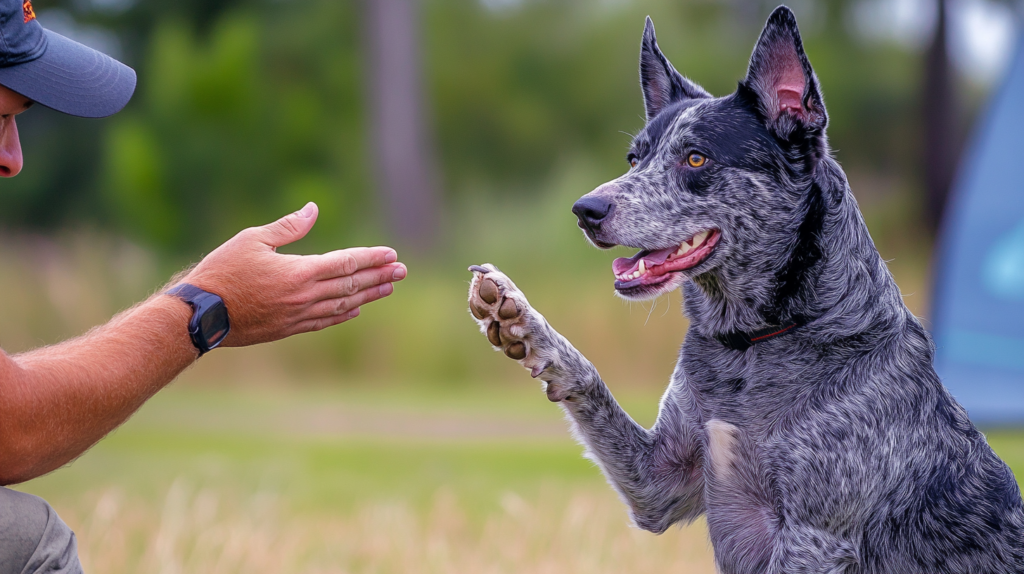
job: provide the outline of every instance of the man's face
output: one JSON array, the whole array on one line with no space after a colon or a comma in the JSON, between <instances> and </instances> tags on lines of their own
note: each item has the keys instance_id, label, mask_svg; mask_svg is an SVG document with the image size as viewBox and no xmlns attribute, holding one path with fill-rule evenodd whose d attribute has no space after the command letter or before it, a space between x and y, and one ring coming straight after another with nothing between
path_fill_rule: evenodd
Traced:
<instances>
[{"instance_id":1,"label":"man's face","mask_svg":"<svg viewBox=\"0 0 1024 574\"><path fill-rule=\"evenodd\" d=\"M19 137L15 119L16 115L28 109L32 104L31 100L3 86L0 86L0 177L12 177L18 174L21 170L23 163Z\"/></svg>"}]
</instances>

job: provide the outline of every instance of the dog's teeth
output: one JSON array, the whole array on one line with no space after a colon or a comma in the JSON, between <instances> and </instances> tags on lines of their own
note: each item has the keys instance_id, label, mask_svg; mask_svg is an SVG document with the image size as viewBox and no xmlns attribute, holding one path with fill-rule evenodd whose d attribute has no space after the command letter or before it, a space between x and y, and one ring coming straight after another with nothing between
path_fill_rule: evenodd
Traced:
<instances>
[{"instance_id":1,"label":"dog's teeth","mask_svg":"<svg viewBox=\"0 0 1024 574\"><path fill-rule=\"evenodd\" d=\"M707 230L699 233L693 237L693 246L698 246L702 244L704 240L708 233Z\"/></svg>"},{"instance_id":2,"label":"dog's teeth","mask_svg":"<svg viewBox=\"0 0 1024 574\"><path fill-rule=\"evenodd\" d=\"M646 273L646 271L645 260L641 259L639 263L639 268L638 272L640 276Z\"/></svg>"},{"instance_id":3,"label":"dog's teeth","mask_svg":"<svg viewBox=\"0 0 1024 574\"><path fill-rule=\"evenodd\" d=\"M632 279L636 279L640 277L640 273L639 271L635 271L631 276Z\"/></svg>"}]
</instances>

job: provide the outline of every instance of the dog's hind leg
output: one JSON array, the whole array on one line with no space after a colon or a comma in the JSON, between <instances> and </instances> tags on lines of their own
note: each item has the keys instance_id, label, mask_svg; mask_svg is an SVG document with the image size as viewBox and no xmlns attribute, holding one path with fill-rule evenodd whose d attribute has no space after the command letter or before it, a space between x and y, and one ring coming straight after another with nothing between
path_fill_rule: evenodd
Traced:
<instances>
[{"instance_id":1,"label":"dog's hind leg","mask_svg":"<svg viewBox=\"0 0 1024 574\"><path fill-rule=\"evenodd\" d=\"M510 279L491 265L470 267L474 274L469 296L470 310L492 345L530 370L531 375L544 381L548 399L561 404L568 414L575 434L587 449L587 456L596 462L629 506L635 523L641 528L660 533L676 522L693 520L703 512L703 480L700 457L703 430L686 419L683 407L690 399L684 384L673 384L663 399L657 423L651 430L644 429L623 411L601 379L594 366L562 336L532 307Z\"/></svg>"}]
</instances>

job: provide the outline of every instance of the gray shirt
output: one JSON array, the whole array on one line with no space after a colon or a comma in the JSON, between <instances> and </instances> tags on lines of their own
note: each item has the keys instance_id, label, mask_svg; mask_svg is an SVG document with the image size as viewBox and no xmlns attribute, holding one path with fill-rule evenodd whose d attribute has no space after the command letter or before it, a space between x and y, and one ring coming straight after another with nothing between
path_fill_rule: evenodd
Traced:
<instances>
[{"instance_id":1,"label":"gray shirt","mask_svg":"<svg viewBox=\"0 0 1024 574\"><path fill-rule=\"evenodd\" d=\"M36 496L0 487L0 574L32 574L36 573L57 574L83 574L78 557L75 535L47 502Z\"/></svg>"}]
</instances>

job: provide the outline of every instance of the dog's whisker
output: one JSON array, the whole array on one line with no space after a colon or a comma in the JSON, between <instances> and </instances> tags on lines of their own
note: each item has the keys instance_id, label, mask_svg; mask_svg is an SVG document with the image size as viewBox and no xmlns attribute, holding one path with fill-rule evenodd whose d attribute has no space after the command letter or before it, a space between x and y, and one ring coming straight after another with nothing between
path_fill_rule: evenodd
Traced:
<instances>
[{"instance_id":1,"label":"dog's whisker","mask_svg":"<svg viewBox=\"0 0 1024 574\"><path fill-rule=\"evenodd\" d=\"M654 310L657 306L658 300L660 299L653 299L652 304L645 321L644 326L648 326L647 325Z\"/></svg>"}]
</instances>

